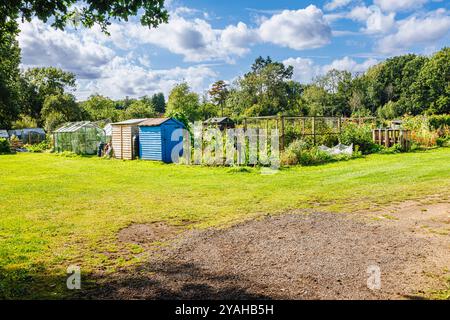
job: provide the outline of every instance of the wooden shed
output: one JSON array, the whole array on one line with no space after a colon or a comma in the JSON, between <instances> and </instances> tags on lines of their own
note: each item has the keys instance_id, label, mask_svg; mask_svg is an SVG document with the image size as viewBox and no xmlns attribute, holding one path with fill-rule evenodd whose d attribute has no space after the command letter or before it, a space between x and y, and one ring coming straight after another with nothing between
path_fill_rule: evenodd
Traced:
<instances>
[{"instance_id":1,"label":"wooden shed","mask_svg":"<svg viewBox=\"0 0 450 320\"><path fill-rule=\"evenodd\" d=\"M221 130L225 130L231 128L235 128L235 124L233 120L227 117L217 117L213 118L210 118L204 121L203 124L208 127L215 127L220 129Z\"/></svg>"},{"instance_id":2,"label":"wooden shed","mask_svg":"<svg viewBox=\"0 0 450 320\"><path fill-rule=\"evenodd\" d=\"M170 163L173 162L172 156L172 152L179 143L183 141L183 137L175 135L176 139L172 139L172 134L178 129L185 129L184 124L173 118L151 118L139 123L139 153L140 159L162 161L166 163ZM182 147L181 148L178 155L181 156L183 152Z\"/></svg>"},{"instance_id":3,"label":"wooden shed","mask_svg":"<svg viewBox=\"0 0 450 320\"><path fill-rule=\"evenodd\" d=\"M120 159L124 159L131 160L135 159L138 154L139 150L138 142L139 138L139 130L138 125L148 119L144 118L145 119L132 119L116 123L112 123L112 146L114 153L115 158Z\"/></svg>"}]
</instances>

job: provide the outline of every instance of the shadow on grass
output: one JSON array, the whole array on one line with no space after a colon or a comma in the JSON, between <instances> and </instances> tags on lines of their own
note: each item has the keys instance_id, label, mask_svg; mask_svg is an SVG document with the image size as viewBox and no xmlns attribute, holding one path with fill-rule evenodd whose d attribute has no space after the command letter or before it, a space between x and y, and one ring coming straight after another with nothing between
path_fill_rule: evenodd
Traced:
<instances>
[{"instance_id":1,"label":"shadow on grass","mask_svg":"<svg viewBox=\"0 0 450 320\"><path fill-rule=\"evenodd\" d=\"M43 271L38 274L31 275L24 271L17 270L10 272L0 269L0 299L132 299L160 299L164 300L191 299L195 300L208 299L222 299L235 300L256 299L260 300L269 299L271 297L250 292L249 287L255 289L255 285L235 275L217 271L213 272L204 270L194 263L182 263L174 261L165 261L154 264L145 264L130 270L122 271L111 274L85 274L81 269L81 290L68 290L66 284L69 275L59 275L53 274L49 271Z\"/></svg>"}]
</instances>

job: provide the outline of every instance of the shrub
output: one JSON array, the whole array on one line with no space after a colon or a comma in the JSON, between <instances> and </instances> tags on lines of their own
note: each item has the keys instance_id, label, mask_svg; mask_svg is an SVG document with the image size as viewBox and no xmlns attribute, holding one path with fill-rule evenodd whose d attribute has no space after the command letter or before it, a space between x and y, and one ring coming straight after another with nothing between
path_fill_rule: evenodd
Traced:
<instances>
[{"instance_id":1,"label":"shrub","mask_svg":"<svg viewBox=\"0 0 450 320\"><path fill-rule=\"evenodd\" d=\"M32 145L28 144L24 146L28 151L34 153L38 153L51 149L51 143L47 140L45 140L37 144Z\"/></svg>"},{"instance_id":2,"label":"shrub","mask_svg":"<svg viewBox=\"0 0 450 320\"><path fill-rule=\"evenodd\" d=\"M447 137L443 137L437 138L436 142L437 146L442 147L446 147L450 146L450 136L445 136Z\"/></svg>"},{"instance_id":3,"label":"shrub","mask_svg":"<svg viewBox=\"0 0 450 320\"><path fill-rule=\"evenodd\" d=\"M380 151L379 149L378 153L383 154L391 154L400 153L404 151L401 145L399 144L394 144L394 145L388 148L383 146L380 146Z\"/></svg>"},{"instance_id":4,"label":"shrub","mask_svg":"<svg viewBox=\"0 0 450 320\"><path fill-rule=\"evenodd\" d=\"M332 161L334 157L331 155L325 152L318 149L318 147L312 147L311 149L303 151L300 155L298 159L299 164L306 166L311 165L323 164Z\"/></svg>"},{"instance_id":5,"label":"shrub","mask_svg":"<svg viewBox=\"0 0 450 320\"><path fill-rule=\"evenodd\" d=\"M358 149L364 154L372 153L377 151L377 146L373 143L372 138L372 130L370 125L366 124L360 125L353 123L348 123L343 126L343 129L340 137L340 141L342 144L349 145L353 144L355 148L358 145Z\"/></svg>"},{"instance_id":6,"label":"shrub","mask_svg":"<svg viewBox=\"0 0 450 320\"><path fill-rule=\"evenodd\" d=\"M9 153L11 152L10 145L8 140L4 138L0 138L0 154Z\"/></svg>"},{"instance_id":7,"label":"shrub","mask_svg":"<svg viewBox=\"0 0 450 320\"><path fill-rule=\"evenodd\" d=\"M429 125L431 129L435 129L436 130L445 127L445 126L450 127L450 115L444 115L433 115L429 117Z\"/></svg>"},{"instance_id":8,"label":"shrub","mask_svg":"<svg viewBox=\"0 0 450 320\"><path fill-rule=\"evenodd\" d=\"M296 140L290 144L281 157L281 163L284 165L295 165L299 164L304 166L324 164L329 162L336 161L348 160L354 158L362 157L362 153L356 150L352 155L331 155L319 149L319 147L315 146L310 147L305 141L301 140Z\"/></svg>"}]
</instances>

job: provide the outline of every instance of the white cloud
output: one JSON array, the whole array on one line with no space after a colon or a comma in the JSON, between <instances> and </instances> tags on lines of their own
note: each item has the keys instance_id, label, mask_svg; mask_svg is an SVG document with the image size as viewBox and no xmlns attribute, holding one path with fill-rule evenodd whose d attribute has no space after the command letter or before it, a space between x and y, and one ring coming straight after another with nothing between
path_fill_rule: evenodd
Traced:
<instances>
[{"instance_id":1,"label":"white cloud","mask_svg":"<svg viewBox=\"0 0 450 320\"><path fill-rule=\"evenodd\" d=\"M166 49L173 53L182 55L187 62L200 62L220 60L226 61L232 63L236 57L241 57L249 51L248 47L258 41L258 34L252 29L248 28L245 23L239 22L236 26L230 25L223 29L214 29L208 21L199 18L191 19L187 19L177 14L179 10L172 13L169 23L161 25L155 29L150 29L139 24L129 24L121 30L111 30L112 37L107 39L119 47L123 47L121 37L114 33L125 33L128 41L133 43L135 47L144 44L149 44Z\"/></svg>"},{"instance_id":2,"label":"white cloud","mask_svg":"<svg viewBox=\"0 0 450 320\"><path fill-rule=\"evenodd\" d=\"M308 83L315 77L321 73L321 67L315 64L312 59L297 57L299 58L290 58L283 61L286 66L294 66L294 71L293 78L297 81L304 83Z\"/></svg>"},{"instance_id":3,"label":"white cloud","mask_svg":"<svg viewBox=\"0 0 450 320\"><path fill-rule=\"evenodd\" d=\"M167 96L175 84L186 81L195 92L202 92L207 88L209 83L215 79L217 75L213 70L206 66L201 65L184 68L176 67L171 69L161 70L153 70L138 65L126 58L122 57L116 57L107 65L102 69L102 77L89 81L79 81L79 89L76 96L80 99L84 99L93 93L99 93L115 99L123 98L124 96L137 97L145 95L150 95L157 92L162 92Z\"/></svg>"},{"instance_id":4,"label":"white cloud","mask_svg":"<svg viewBox=\"0 0 450 320\"><path fill-rule=\"evenodd\" d=\"M345 58L335 60L331 63L322 67L322 70L325 72L334 69L342 71L348 71L352 73L359 73L364 72L369 68L379 62L376 59L370 58L366 60L361 63L358 63L354 60L346 56Z\"/></svg>"},{"instance_id":5,"label":"white cloud","mask_svg":"<svg viewBox=\"0 0 450 320\"><path fill-rule=\"evenodd\" d=\"M164 24L155 29L146 28L137 23L115 24L110 29L111 37L106 37L98 30L90 31L89 36L102 43L110 43L119 48L128 50L143 44L149 44L166 49L173 53L182 55L187 62L225 61L229 63L234 63L236 58L241 57L248 53L252 45L260 43L267 42L300 50L319 47L329 43L331 36L331 30L323 15L322 11L312 5L306 8L294 11L287 10L263 19L259 27L253 28L240 21L235 25L229 25L222 29L214 29L209 22L201 18L185 18L186 15L197 13L199 11L183 7L176 9L171 13L171 17L168 24Z\"/></svg>"},{"instance_id":6,"label":"white cloud","mask_svg":"<svg viewBox=\"0 0 450 320\"><path fill-rule=\"evenodd\" d=\"M364 6L357 6L351 10L351 11L348 15L349 18L357 21L366 23L366 27L362 31L366 33L372 34L379 33L387 33L393 29L395 25L395 13L391 12L387 14L383 14L379 8L375 6L366 7Z\"/></svg>"},{"instance_id":7,"label":"white cloud","mask_svg":"<svg viewBox=\"0 0 450 320\"><path fill-rule=\"evenodd\" d=\"M240 22L235 26L231 25L225 28L221 33L221 37L220 39L223 47L242 56L249 51L248 46L256 43L260 41L259 36L255 30L249 29L245 23Z\"/></svg>"},{"instance_id":8,"label":"white cloud","mask_svg":"<svg viewBox=\"0 0 450 320\"><path fill-rule=\"evenodd\" d=\"M324 9L330 11L336 10L336 9L344 7L350 4L353 0L333 0L325 4Z\"/></svg>"},{"instance_id":9,"label":"white cloud","mask_svg":"<svg viewBox=\"0 0 450 320\"><path fill-rule=\"evenodd\" d=\"M323 12L314 5L311 5L306 8L298 10L285 10L281 13L277 14L262 22L259 29L259 33L262 40L278 45L298 50L317 48L325 45L330 42L331 34L331 29L324 17Z\"/></svg>"},{"instance_id":10,"label":"white cloud","mask_svg":"<svg viewBox=\"0 0 450 320\"><path fill-rule=\"evenodd\" d=\"M374 4L378 6L384 11L392 12L399 11L407 11L419 8L423 6L428 0L378 0L374 0Z\"/></svg>"},{"instance_id":11,"label":"white cloud","mask_svg":"<svg viewBox=\"0 0 450 320\"><path fill-rule=\"evenodd\" d=\"M168 93L174 85L182 81L187 81L193 90L200 92L207 88L208 84L218 75L208 66L196 65L184 68L178 67L160 70L150 69L151 61L148 53L140 54L136 51L128 50L126 56L120 56L106 45L112 42L121 47L127 37L126 30L119 25L112 24L112 32L111 39L94 29L89 30L83 29L76 32L57 30L37 20L33 19L31 23L23 23L18 39L22 52L22 66L26 68L33 67L56 66L76 74L78 89L75 93L78 99L84 99L95 92L117 99L126 96L136 97L157 92ZM118 37L119 33L124 37ZM131 44L133 39L129 39Z\"/></svg>"},{"instance_id":12,"label":"white cloud","mask_svg":"<svg viewBox=\"0 0 450 320\"><path fill-rule=\"evenodd\" d=\"M314 63L312 59L300 58L290 58L283 61L284 65L290 65L294 67L294 74L293 78L298 81L302 83L309 83L316 77L324 74L330 70L334 69L342 71L348 71L352 73L358 73L366 71L370 67L379 62L375 59L371 58L367 59L360 63L346 56L345 58L333 60L330 64L324 65L319 65Z\"/></svg>"},{"instance_id":13,"label":"white cloud","mask_svg":"<svg viewBox=\"0 0 450 320\"><path fill-rule=\"evenodd\" d=\"M22 52L22 63L25 67L48 66L55 66L74 73L80 78L94 78L100 76L101 72L101 67L107 64L115 55L112 50L100 44L83 38L73 33L60 31L53 28L34 18L30 23L27 22L20 25L21 32L18 37L19 42Z\"/></svg>"},{"instance_id":14,"label":"white cloud","mask_svg":"<svg viewBox=\"0 0 450 320\"><path fill-rule=\"evenodd\" d=\"M413 16L407 18L403 20L398 21L396 32L380 39L377 45L378 51L388 54L401 53L410 48L416 45L430 45L446 36L450 30L450 16L445 10L442 9L432 12L423 17Z\"/></svg>"}]
</instances>

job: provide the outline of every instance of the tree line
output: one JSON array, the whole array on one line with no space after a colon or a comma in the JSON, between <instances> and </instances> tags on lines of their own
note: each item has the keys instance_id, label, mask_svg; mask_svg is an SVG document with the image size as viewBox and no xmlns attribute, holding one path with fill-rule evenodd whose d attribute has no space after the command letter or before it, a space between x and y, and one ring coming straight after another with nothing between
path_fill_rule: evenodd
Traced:
<instances>
[{"instance_id":1,"label":"tree line","mask_svg":"<svg viewBox=\"0 0 450 320\"><path fill-rule=\"evenodd\" d=\"M353 74L347 71L330 70L325 74L316 78L309 84L302 84L293 80L293 67L274 61L270 58L257 57L250 71L229 85L222 80L213 83L207 96L202 99L195 93L190 91L189 86L185 83L176 86L170 94L168 102L168 112L182 114L191 121L200 120L212 116L226 116L239 120L245 117L277 115L300 116L336 116L355 117L372 116L384 119L391 119L405 115L432 114L450 114L450 48L444 48L430 57L412 54L395 56L373 66L363 73Z\"/></svg>"},{"instance_id":2,"label":"tree line","mask_svg":"<svg viewBox=\"0 0 450 320\"><path fill-rule=\"evenodd\" d=\"M74 95L76 78L74 74L54 67L20 70L20 50L17 40L19 18L30 21L33 16L46 22L50 17L55 28L63 29L68 23L79 24L89 28L98 23L106 33L111 19L126 19L144 8L141 23L152 28L167 21L168 16L162 0L129 0L118 3L99 4L95 1L84 1L77 7L72 7L73 0L57 0L50 7L39 1L20 1L0 5L0 129L41 126L51 131L63 122L83 120L99 121L108 119L114 121L132 118L151 117L163 115L176 117L186 122L200 120L216 116L227 116L239 121L245 117L283 114L293 116L376 116L389 119L408 114L450 114L450 48L444 48L430 57L410 54L390 58L372 67L362 74L352 74L347 71L332 70L316 78L309 84L301 84L293 79L294 71L292 66L287 66L270 58L257 58L248 72L231 83L220 80L211 85L210 90L201 95L192 91L187 83L179 83L170 92L167 103L162 92L137 99L126 99L115 101L95 93L85 101L77 102Z\"/></svg>"}]
</instances>

